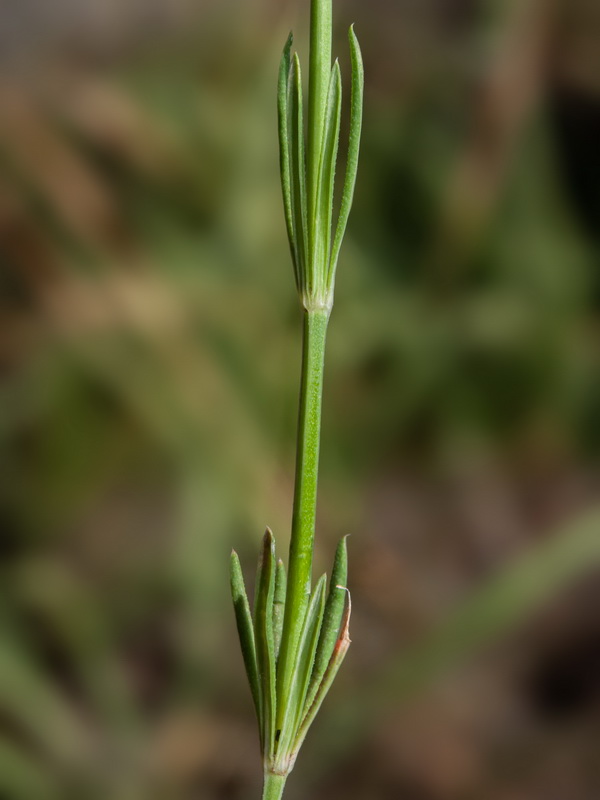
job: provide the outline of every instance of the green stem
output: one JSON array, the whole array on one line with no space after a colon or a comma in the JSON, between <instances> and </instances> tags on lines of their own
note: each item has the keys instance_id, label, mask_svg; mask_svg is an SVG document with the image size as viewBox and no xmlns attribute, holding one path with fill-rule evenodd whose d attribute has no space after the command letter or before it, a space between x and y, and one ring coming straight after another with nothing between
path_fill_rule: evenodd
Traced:
<instances>
[{"instance_id":1,"label":"green stem","mask_svg":"<svg viewBox=\"0 0 600 800\"><path fill-rule=\"evenodd\" d=\"M274 774L269 772L265 772L263 788L262 800L279 800L282 796L287 776Z\"/></svg>"},{"instance_id":2,"label":"green stem","mask_svg":"<svg viewBox=\"0 0 600 800\"><path fill-rule=\"evenodd\" d=\"M303 343L295 485L289 560L286 604L278 670L278 728L282 727L281 723L286 710L290 679L310 593L315 527L324 360L326 334L330 311L320 309L304 312Z\"/></svg>"}]
</instances>

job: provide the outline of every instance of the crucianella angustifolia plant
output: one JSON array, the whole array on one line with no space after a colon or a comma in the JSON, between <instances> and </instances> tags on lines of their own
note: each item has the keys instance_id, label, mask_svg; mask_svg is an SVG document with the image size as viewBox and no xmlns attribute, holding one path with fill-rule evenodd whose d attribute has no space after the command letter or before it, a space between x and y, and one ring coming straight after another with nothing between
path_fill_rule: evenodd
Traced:
<instances>
[{"instance_id":1,"label":"crucianella angustifolia plant","mask_svg":"<svg viewBox=\"0 0 600 800\"><path fill-rule=\"evenodd\" d=\"M258 721L264 772L263 800L279 800L302 744L349 648L350 595L347 586L347 551L345 537L338 545L329 584L325 574L312 587L312 562L314 545L324 361L326 334L333 302L336 267L352 203L357 170L363 107L363 66L359 45L352 26L349 32L351 75L349 134L339 201L335 198L335 178L341 122L342 82L338 60L332 64L332 0L311 0L308 96L305 111L301 66L290 34L282 55L278 86L278 123L281 179L285 220L296 282L303 314L303 340L295 483L288 571L276 557L274 536L268 528L262 542L252 609L249 602L238 557L234 550L231 559L231 587L242 653Z\"/></svg>"}]
</instances>

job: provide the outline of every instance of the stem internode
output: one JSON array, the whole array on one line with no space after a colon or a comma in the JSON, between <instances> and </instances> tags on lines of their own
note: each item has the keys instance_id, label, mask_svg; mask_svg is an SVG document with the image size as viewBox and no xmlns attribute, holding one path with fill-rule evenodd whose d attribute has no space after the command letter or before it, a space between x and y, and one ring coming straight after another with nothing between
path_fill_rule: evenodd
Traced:
<instances>
[{"instance_id":1,"label":"stem internode","mask_svg":"<svg viewBox=\"0 0 600 800\"><path fill-rule=\"evenodd\" d=\"M329 317L329 310L305 311L303 323L303 342L295 484L290 547L287 595L278 670L278 728L285 712L291 675L310 593L315 529L324 362L326 333Z\"/></svg>"}]
</instances>

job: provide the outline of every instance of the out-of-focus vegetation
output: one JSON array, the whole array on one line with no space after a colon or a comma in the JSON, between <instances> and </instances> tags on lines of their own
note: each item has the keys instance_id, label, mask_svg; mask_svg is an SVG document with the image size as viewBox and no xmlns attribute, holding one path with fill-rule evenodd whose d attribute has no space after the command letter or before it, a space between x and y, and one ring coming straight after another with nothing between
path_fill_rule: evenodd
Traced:
<instances>
[{"instance_id":1,"label":"out-of-focus vegetation","mask_svg":"<svg viewBox=\"0 0 600 800\"><path fill-rule=\"evenodd\" d=\"M155 2L124 15L114 3L93 18L57 2L51 27L42 26L33 1L2 10L3 79L0 85L0 632L0 797L13 800L242 798L256 784L256 734L227 595L228 552L234 543L248 566L266 523L283 539L289 528L298 365L297 309L279 195L275 115L275 82L281 41L307 10L300 3L230 0L190 6ZM598 796L597 745L600 620L598 616L600 401L600 66L600 26L595 2L489 1L370 2L340 3L341 22L357 21L367 69L364 147L354 210L339 269L326 379L318 565L329 563L338 536L352 532L353 645L320 725L306 744L306 767L290 780L290 796L451 800L466 797L581 800Z\"/></svg>"}]
</instances>

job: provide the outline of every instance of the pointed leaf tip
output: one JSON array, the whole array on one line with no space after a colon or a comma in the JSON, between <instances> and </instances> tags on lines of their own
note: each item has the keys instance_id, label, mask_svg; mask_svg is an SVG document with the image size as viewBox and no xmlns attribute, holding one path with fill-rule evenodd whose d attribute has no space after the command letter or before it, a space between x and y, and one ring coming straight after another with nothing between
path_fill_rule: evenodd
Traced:
<instances>
[{"instance_id":1,"label":"pointed leaf tip","mask_svg":"<svg viewBox=\"0 0 600 800\"><path fill-rule=\"evenodd\" d=\"M263 539L267 542L275 544L274 543L274 536L272 530L267 526L265 530L265 533Z\"/></svg>"}]
</instances>

